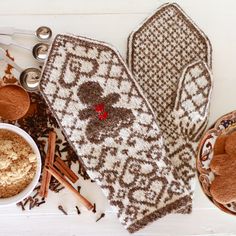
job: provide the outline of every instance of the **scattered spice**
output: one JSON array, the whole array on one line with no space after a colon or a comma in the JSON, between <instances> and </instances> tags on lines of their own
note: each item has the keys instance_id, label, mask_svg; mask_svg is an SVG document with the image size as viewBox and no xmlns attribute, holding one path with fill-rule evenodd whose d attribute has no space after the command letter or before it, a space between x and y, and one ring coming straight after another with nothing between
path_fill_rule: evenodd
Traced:
<instances>
[{"instance_id":1,"label":"scattered spice","mask_svg":"<svg viewBox=\"0 0 236 236\"><path fill-rule=\"evenodd\" d=\"M19 193L27 187L34 177L36 172L37 162L36 155L29 144L25 140L25 139L16 133L6 129L0 129L0 157L1 155L0 162L0 198L5 198L13 196Z\"/></svg>"},{"instance_id":2,"label":"scattered spice","mask_svg":"<svg viewBox=\"0 0 236 236\"><path fill-rule=\"evenodd\" d=\"M16 204L17 206L21 207L22 211L25 211L25 208L22 202L20 202Z\"/></svg>"},{"instance_id":3,"label":"scattered spice","mask_svg":"<svg viewBox=\"0 0 236 236\"><path fill-rule=\"evenodd\" d=\"M37 205L39 201L38 197L37 199L36 197L33 203L32 207L33 209L36 205L37 207Z\"/></svg>"},{"instance_id":4,"label":"scattered spice","mask_svg":"<svg viewBox=\"0 0 236 236\"><path fill-rule=\"evenodd\" d=\"M92 212L95 213L96 213L96 204L94 203Z\"/></svg>"},{"instance_id":5,"label":"scattered spice","mask_svg":"<svg viewBox=\"0 0 236 236\"><path fill-rule=\"evenodd\" d=\"M64 215L68 215L68 214L60 204L58 207L58 208Z\"/></svg>"},{"instance_id":6,"label":"scattered spice","mask_svg":"<svg viewBox=\"0 0 236 236\"><path fill-rule=\"evenodd\" d=\"M30 196L29 200L30 202L29 209L30 211L33 207L34 203L34 199L31 197Z\"/></svg>"},{"instance_id":7,"label":"scattered spice","mask_svg":"<svg viewBox=\"0 0 236 236\"><path fill-rule=\"evenodd\" d=\"M56 194L57 193L64 189L66 187L61 186L63 187L61 187L57 189L55 189Z\"/></svg>"},{"instance_id":8,"label":"scattered spice","mask_svg":"<svg viewBox=\"0 0 236 236\"><path fill-rule=\"evenodd\" d=\"M34 191L38 191L40 188L40 186L36 186L34 189Z\"/></svg>"},{"instance_id":9,"label":"scattered spice","mask_svg":"<svg viewBox=\"0 0 236 236\"><path fill-rule=\"evenodd\" d=\"M37 207L38 207L43 204L47 202L44 200L42 201L37 203Z\"/></svg>"},{"instance_id":10,"label":"scattered spice","mask_svg":"<svg viewBox=\"0 0 236 236\"><path fill-rule=\"evenodd\" d=\"M49 164L47 165L46 166L46 170L55 178L65 187L72 193L73 193L82 204L89 210L91 210L93 207L91 203L75 189L64 177L65 176L61 175L59 171L53 166Z\"/></svg>"},{"instance_id":11,"label":"scattered spice","mask_svg":"<svg viewBox=\"0 0 236 236\"><path fill-rule=\"evenodd\" d=\"M77 214L80 214L81 213L78 206L76 206Z\"/></svg>"},{"instance_id":12,"label":"scattered spice","mask_svg":"<svg viewBox=\"0 0 236 236\"><path fill-rule=\"evenodd\" d=\"M80 194L81 187L82 186L77 186L77 190Z\"/></svg>"},{"instance_id":13,"label":"scattered spice","mask_svg":"<svg viewBox=\"0 0 236 236\"><path fill-rule=\"evenodd\" d=\"M78 173L80 175L84 178L84 180L90 179L88 175L83 167L81 163L80 162Z\"/></svg>"},{"instance_id":14,"label":"scattered spice","mask_svg":"<svg viewBox=\"0 0 236 236\"><path fill-rule=\"evenodd\" d=\"M95 221L97 222L103 218L104 216L105 218L105 213L102 213L98 219Z\"/></svg>"},{"instance_id":15,"label":"scattered spice","mask_svg":"<svg viewBox=\"0 0 236 236\"><path fill-rule=\"evenodd\" d=\"M24 201L23 206L26 206L29 201L31 197L27 197Z\"/></svg>"},{"instance_id":16,"label":"scattered spice","mask_svg":"<svg viewBox=\"0 0 236 236\"><path fill-rule=\"evenodd\" d=\"M44 201L43 197L39 203L39 198L36 198L38 192L33 196L35 197L30 196L24 199L24 200L17 204L22 204L22 205L24 208L25 210L25 205L26 207L28 203L29 205L29 210L30 210L35 207L37 207L45 203L45 199ZM38 186L37 188L34 189L38 190Z\"/></svg>"},{"instance_id":17,"label":"scattered spice","mask_svg":"<svg viewBox=\"0 0 236 236\"><path fill-rule=\"evenodd\" d=\"M33 198L36 198L38 196L39 192L37 191L33 196Z\"/></svg>"},{"instance_id":18,"label":"scattered spice","mask_svg":"<svg viewBox=\"0 0 236 236\"><path fill-rule=\"evenodd\" d=\"M50 190L56 192L57 190L61 185L53 176L51 183L50 184Z\"/></svg>"}]
</instances>

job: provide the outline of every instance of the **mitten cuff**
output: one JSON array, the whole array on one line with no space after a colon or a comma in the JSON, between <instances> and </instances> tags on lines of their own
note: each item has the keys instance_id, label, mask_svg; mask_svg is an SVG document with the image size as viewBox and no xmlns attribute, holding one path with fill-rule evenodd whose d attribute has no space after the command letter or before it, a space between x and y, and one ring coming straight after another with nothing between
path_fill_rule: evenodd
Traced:
<instances>
[{"instance_id":1,"label":"mitten cuff","mask_svg":"<svg viewBox=\"0 0 236 236\"><path fill-rule=\"evenodd\" d=\"M186 205L191 205L192 201L190 196L185 196L168 205L153 212L139 220L131 224L127 229L130 233L133 233L137 231L147 225L147 224L160 218L171 213L178 213L187 214L191 212L191 210L192 209L188 208L188 212L186 212Z\"/></svg>"}]
</instances>

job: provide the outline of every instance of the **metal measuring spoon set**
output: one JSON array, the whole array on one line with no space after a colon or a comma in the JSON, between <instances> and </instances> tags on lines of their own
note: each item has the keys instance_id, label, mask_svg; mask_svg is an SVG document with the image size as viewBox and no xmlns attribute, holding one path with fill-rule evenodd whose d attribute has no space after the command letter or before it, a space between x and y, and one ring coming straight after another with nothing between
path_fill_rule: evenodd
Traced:
<instances>
[{"instance_id":1,"label":"metal measuring spoon set","mask_svg":"<svg viewBox=\"0 0 236 236\"><path fill-rule=\"evenodd\" d=\"M8 46L12 45L23 48L23 49L31 51L33 56L37 61L42 62L46 61L48 51L50 46L47 42L52 38L52 32L50 28L45 26L41 26L35 31L18 29L9 27L0 27L0 44ZM40 80L41 70L37 68L32 68L22 69L18 64L8 57L6 55L6 51L0 47L0 60L3 60L16 69L20 74L18 81L21 87L23 87L26 91L31 92L37 91L39 88L39 84ZM19 44L11 38L16 34L31 35L37 38L40 42L35 45L32 48Z\"/></svg>"},{"instance_id":2,"label":"metal measuring spoon set","mask_svg":"<svg viewBox=\"0 0 236 236\"><path fill-rule=\"evenodd\" d=\"M16 69L20 74L18 81L21 87L22 86L26 91L31 92L33 92L38 90L38 88L40 80L41 70L36 68L31 68L23 69L11 59L10 58L6 56L6 52L4 49L0 48L0 60L3 60L10 65Z\"/></svg>"},{"instance_id":3,"label":"metal measuring spoon set","mask_svg":"<svg viewBox=\"0 0 236 236\"><path fill-rule=\"evenodd\" d=\"M23 48L23 49L31 51L33 56L36 60L40 62L44 62L47 57L47 53L49 49L49 44L45 42L50 40L52 36L52 32L50 28L46 26L41 26L35 31L19 29L8 27L0 27L0 44L8 46L12 45L14 46ZM27 35L31 35L36 37L40 42L35 45L31 48L20 44L13 40L13 35L17 35L18 34Z\"/></svg>"}]
</instances>

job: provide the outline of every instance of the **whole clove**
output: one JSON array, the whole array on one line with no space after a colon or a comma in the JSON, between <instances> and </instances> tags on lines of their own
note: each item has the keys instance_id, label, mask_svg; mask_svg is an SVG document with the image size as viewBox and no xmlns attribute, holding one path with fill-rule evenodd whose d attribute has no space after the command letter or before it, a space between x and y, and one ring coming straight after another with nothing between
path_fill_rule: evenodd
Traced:
<instances>
[{"instance_id":1,"label":"whole clove","mask_svg":"<svg viewBox=\"0 0 236 236\"><path fill-rule=\"evenodd\" d=\"M63 156L61 155L60 146L57 144L55 147L55 154L56 152L59 156Z\"/></svg>"},{"instance_id":2,"label":"whole clove","mask_svg":"<svg viewBox=\"0 0 236 236\"><path fill-rule=\"evenodd\" d=\"M80 162L79 160L79 167L78 174L82 176L84 180L90 179L84 168Z\"/></svg>"},{"instance_id":3,"label":"whole clove","mask_svg":"<svg viewBox=\"0 0 236 236\"><path fill-rule=\"evenodd\" d=\"M62 144L63 146L62 141L61 139L57 139L56 142L58 144ZM66 142L65 141L65 143L66 143Z\"/></svg>"},{"instance_id":4,"label":"whole clove","mask_svg":"<svg viewBox=\"0 0 236 236\"><path fill-rule=\"evenodd\" d=\"M66 187L63 186L59 188L54 190L56 193L57 193L64 189Z\"/></svg>"},{"instance_id":5,"label":"whole clove","mask_svg":"<svg viewBox=\"0 0 236 236\"><path fill-rule=\"evenodd\" d=\"M37 203L37 207L38 207L43 204L47 202L45 200L41 200L43 201Z\"/></svg>"},{"instance_id":6,"label":"whole clove","mask_svg":"<svg viewBox=\"0 0 236 236\"><path fill-rule=\"evenodd\" d=\"M77 214L81 214L80 210L79 210L78 206L76 206Z\"/></svg>"},{"instance_id":7,"label":"whole clove","mask_svg":"<svg viewBox=\"0 0 236 236\"><path fill-rule=\"evenodd\" d=\"M95 213L96 213L96 204L94 203L92 212Z\"/></svg>"},{"instance_id":8,"label":"whole clove","mask_svg":"<svg viewBox=\"0 0 236 236\"><path fill-rule=\"evenodd\" d=\"M29 204L29 209L30 211L33 207L34 203L34 199L31 197L29 197L30 205Z\"/></svg>"},{"instance_id":9,"label":"whole clove","mask_svg":"<svg viewBox=\"0 0 236 236\"><path fill-rule=\"evenodd\" d=\"M61 153L66 152L68 150L68 146L65 146L64 148L60 150Z\"/></svg>"},{"instance_id":10,"label":"whole clove","mask_svg":"<svg viewBox=\"0 0 236 236\"><path fill-rule=\"evenodd\" d=\"M21 207L21 210L24 211L25 211L25 208L22 202L18 202L20 203L17 203L17 206Z\"/></svg>"},{"instance_id":11,"label":"whole clove","mask_svg":"<svg viewBox=\"0 0 236 236\"><path fill-rule=\"evenodd\" d=\"M81 187L82 186L77 186L77 190L80 194Z\"/></svg>"},{"instance_id":12,"label":"whole clove","mask_svg":"<svg viewBox=\"0 0 236 236\"><path fill-rule=\"evenodd\" d=\"M95 221L97 222L103 218L104 216L105 218L105 213L102 213L98 219Z\"/></svg>"},{"instance_id":13,"label":"whole clove","mask_svg":"<svg viewBox=\"0 0 236 236\"><path fill-rule=\"evenodd\" d=\"M34 191L36 191L40 189L40 184L38 187L37 185L34 189Z\"/></svg>"},{"instance_id":14,"label":"whole clove","mask_svg":"<svg viewBox=\"0 0 236 236\"><path fill-rule=\"evenodd\" d=\"M23 206L26 206L30 199L30 197L28 197L25 199L24 200Z\"/></svg>"},{"instance_id":15,"label":"whole clove","mask_svg":"<svg viewBox=\"0 0 236 236\"><path fill-rule=\"evenodd\" d=\"M36 205L37 206L39 199L37 198L35 198L33 204L32 203L32 207L33 209Z\"/></svg>"},{"instance_id":16,"label":"whole clove","mask_svg":"<svg viewBox=\"0 0 236 236\"><path fill-rule=\"evenodd\" d=\"M39 192L36 192L33 196L32 198L36 198L38 196Z\"/></svg>"},{"instance_id":17,"label":"whole clove","mask_svg":"<svg viewBox=\"0 0 236 236\"><path fill-rule=\"evenodd\" d=\"M58 207L58 208L64 215L68 215L68 214L60 204Z\"/></svg>"},{"instance_id":18,"label":"whole clove","mask_svg":"<svg viewBox=\"0 0 236 236\"><path fill-rule=\"evenodd\" d=\"M54 191L55 193L56 191L56 190L61 184L58 182L55 183L53 180L52 183L50 185L50 190Z\"/></svg>"}]
</instances>

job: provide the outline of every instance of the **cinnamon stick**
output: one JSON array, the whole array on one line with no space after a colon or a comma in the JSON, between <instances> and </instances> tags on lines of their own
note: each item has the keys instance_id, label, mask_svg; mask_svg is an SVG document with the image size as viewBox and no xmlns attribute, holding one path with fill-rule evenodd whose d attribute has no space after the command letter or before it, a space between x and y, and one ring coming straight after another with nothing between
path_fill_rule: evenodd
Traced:
<instances>
[{"instance_id":1,"label":"cinnamon stick","mask_svg":"<svg viewBox=\"0 0 236 236\"><path fill-rule=\"evenodd\" d=\"M85 207L89 210L93 209L93 204L92 204L84 197L68 182L53 166L49 164L49 165L46 166L47 171L53 176L65 187L72 192Z\"/></svg>"},{"instance_id":2,"label":"cinnamon stick","mask_svg":"<svg viewBox=\"0 0 236 236\"><path fill-rule=\"evenodd\" d=\"M51 178L51 174L47 171L45 167L49 164L53 164L54 160L55 151L56 139L56 134L54 131L50 131L49 133L48 140L48 148L45 160L45 163L42 178L41 186L39 191L39 195L42 197L47 197L48 193L49 186Z\"/></svg>"},{"instance_id":3,"label":"cinnamon stick","mask_svg":"<svg viewBox=\"0 0 236 236\"><path fill-rule=\"evenodd\" d=\"M69 168L61 158L57 157L55 163L54 161L55 168L56 166L58 170L63 174L73 183L74 183L78 180L78 176Z\"/></svg>"},{"instance_id":4,"label":"cinnamon stick","mask_svg":"<svg viewBox=\"0 0 236 236\"><path fill-rule=\"evenodd\" d=\"M45 166L42 173L42 177L41 184L39 191L39 195L42 197L45 197L45 192L47 177L48 174L45 168ZM47 152L45 159L45 165L46 163L47 161L48 163L49 156Z\"/></svg>"},{"instance_id":5,"label":"cinnamon stick","mask_svg":"<svg viewBox=\"0 0 236 236\"><path fill-rule=\"evenodd\" d=\"M49 162L46 164L53 164L54 162L55 151L56 139L56 133L54 131L50 131L49 134L50 138L49 153ZM45 197L47 197L50 183L51 179L51 175L52 174L48 173L47 178L45 189Z\"/></svg>"}]
</instances>

